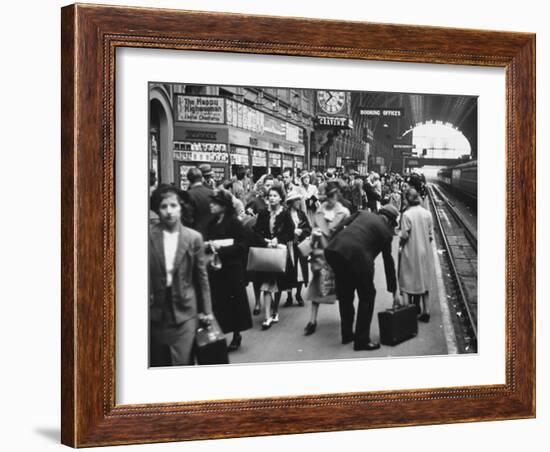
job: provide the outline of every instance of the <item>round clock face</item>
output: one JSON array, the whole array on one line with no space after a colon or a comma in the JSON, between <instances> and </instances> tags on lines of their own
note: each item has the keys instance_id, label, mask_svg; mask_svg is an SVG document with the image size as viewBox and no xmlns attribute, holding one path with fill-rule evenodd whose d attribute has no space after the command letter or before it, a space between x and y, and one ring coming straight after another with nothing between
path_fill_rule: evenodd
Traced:
<instances>
[{"instance_id":1,"label":"round clock face","mask_svg":"<svg viewBox=\"0 0 550 452\"><path fill-rule=\"evenodd\" d=\"M330 114L334 114L338 113L344 108L345 102L346 97L345 92L339 91L317 91L317 97L318 103L322 110Z\"/></svg>"}]
</instances>

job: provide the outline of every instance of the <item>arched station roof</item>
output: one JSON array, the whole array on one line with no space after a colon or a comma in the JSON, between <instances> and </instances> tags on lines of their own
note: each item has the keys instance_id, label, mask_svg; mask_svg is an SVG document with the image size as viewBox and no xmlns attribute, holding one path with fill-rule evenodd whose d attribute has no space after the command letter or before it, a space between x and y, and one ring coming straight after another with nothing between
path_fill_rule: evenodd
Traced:
<instances>
[{"instance_id":1,"label":"arched station roof","mask_svg":"<svg viewBox=\"0 0 550 452\"><path fill-rule=\"evenodd\" d=\"M414 94L371 92L353 92L351 98L352 103L351 109L356 127L366 127L367 117L359 114L360 109L370 108L403 109L403 117L397 118L376 118L372 119L371 127L374 132L375 139L383 133L386 137L398 139L407 131L419 123L424 123L428 121L439 121L450 124L462 132L471 145L473 159L477 157L477 96L426 94ZM383 127L382 123L386 123L388 127Z\"/></svg>"}]
</instances>

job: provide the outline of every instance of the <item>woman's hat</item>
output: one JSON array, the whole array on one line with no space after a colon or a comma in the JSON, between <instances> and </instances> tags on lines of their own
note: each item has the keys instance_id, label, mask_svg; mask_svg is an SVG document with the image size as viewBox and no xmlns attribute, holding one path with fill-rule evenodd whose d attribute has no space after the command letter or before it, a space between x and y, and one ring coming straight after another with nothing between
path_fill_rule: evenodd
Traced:
<instances>
[{"instance_id":1,"label":"woman's hat","mask_svg":"<svg viewBox=\"0 0 550 452\"><path fill-rule=\"evenodd\" d=\"M286 201L287 204L292 202L296 200L300 200L302 199L302 195L295 190L294 190L292 191L291 191L287 194Z\"/></svg>"},{"instance_id":2,"label":"woman's hat","mask_svg":"<svg viewBox=\"0 0 550 452\"><path fill-rule=\"evenodd\" d=\"M226 190L222 189L218 189L214 194L210 195L211 199L211 201L218 204L229 208L233 207L233 199L231 193Z\"/></svg>"}]
</instances>

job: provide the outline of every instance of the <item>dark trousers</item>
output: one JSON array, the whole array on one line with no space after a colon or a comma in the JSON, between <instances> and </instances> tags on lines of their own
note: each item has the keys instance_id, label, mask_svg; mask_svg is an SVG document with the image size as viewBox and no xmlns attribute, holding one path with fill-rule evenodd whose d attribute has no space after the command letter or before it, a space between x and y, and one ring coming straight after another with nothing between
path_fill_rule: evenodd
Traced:
<instances>
[{"instance_id":1,"label":"dark trousers","mask_svg":"<svg viewBox=\"0 0 550 452\"><path fill-rule=\"evenodd\" d=\"M341 322L341 332L343 341L347 341L354 338L355 344L359 345L363 345L370 342L370 327L373 315L376 292L374 285L374 266L370 265L365 268L357 268L357 264L352 264L335 251L330 250L326 250L325 254L327 261L335 273L336 293L338 299ZM355 316L354 299L356 290L359 298L357 313L357 317L354 336L353 329L353 325Z\"/></svg>"}]
</instances>

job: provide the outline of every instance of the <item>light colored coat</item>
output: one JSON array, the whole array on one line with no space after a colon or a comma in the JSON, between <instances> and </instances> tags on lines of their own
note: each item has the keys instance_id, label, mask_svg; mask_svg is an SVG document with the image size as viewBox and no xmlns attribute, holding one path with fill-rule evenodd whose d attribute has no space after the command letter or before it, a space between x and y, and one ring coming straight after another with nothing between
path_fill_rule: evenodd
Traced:
<instances>
[{"instance_id":1,"label":"light colored coat","mask_svg":"<svg viewBox=\"0 0 550 452\"><path fill-rule=\"evenodd\" d=\"M325 200L313 216L313 226L320 229L322 234L321 238L322 242L322 248L326 247L335 230L343 220L350 216L350 211L339 202L337 202L333 209L334 216L332 220L327 220L327 204Z\"/></svg>"},{"instance_id":2,"label":"light colored coat","mask_svg":"<svg viewBox=\"0 0 550 452\"><path fill-rule=\"evenodd\" d=\"M431 242L433 239L433 221L431 213L426 209L419 205L417 206L412 206L403 212L401 222L401 230L400 235L402 246L399 261L399 283L402 292L409 294L421 294L431 290L434 277L434 256Z\"/></svg>"}]
</instances>

